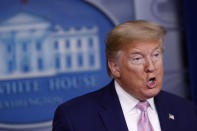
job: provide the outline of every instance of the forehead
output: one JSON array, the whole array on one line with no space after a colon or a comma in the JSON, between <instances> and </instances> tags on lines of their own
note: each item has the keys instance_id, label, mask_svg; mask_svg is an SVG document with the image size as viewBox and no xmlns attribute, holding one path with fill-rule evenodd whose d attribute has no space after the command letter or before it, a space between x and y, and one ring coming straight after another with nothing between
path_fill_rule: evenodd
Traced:
<instances>
[{"instance_id":1,"label":"forehead","mask_svg":"<svg viewBox=\"0 0 197 131\"><path fill-rule=\"evenodd\" d=\"M135 42L127 43L125 47L124 47L122 51L125 52L148 52L153 51L157 49L161 49L161 45L159 41L139 41Z\"/></svg>"}]
</instances>

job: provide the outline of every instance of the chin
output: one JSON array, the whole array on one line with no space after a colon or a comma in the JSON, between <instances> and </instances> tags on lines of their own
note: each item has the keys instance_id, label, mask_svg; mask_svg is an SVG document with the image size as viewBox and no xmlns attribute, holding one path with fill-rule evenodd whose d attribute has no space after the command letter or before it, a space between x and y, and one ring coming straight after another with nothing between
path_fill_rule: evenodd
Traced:
<instances>
[{"instance_id":1,"label":"chin","mask_svg":"<svg viewBox=\"0 0 197 131\"><path fill-rule=\"evenodd\" d=\"M160 90L161 89L154 89L150 91L145 92L147 93L146 94L147 99L151 98L159 94Z\"/></svg>"}]
</instances>

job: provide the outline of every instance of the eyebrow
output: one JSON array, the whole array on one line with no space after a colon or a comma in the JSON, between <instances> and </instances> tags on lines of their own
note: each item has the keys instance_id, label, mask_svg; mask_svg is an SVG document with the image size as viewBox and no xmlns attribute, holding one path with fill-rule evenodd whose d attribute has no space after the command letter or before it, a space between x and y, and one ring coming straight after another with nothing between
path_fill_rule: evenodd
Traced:
<instances>
[{"instance_id":1,"label":"eyebrow","mask_svg":"<svg viewBox=\"0 0 197 131\"><path fill-rule=\"evenodd\" d=\"M156 47L152 50L154 51L161 48L159 45L158 47Z\"/></svg>"}]
</instances>

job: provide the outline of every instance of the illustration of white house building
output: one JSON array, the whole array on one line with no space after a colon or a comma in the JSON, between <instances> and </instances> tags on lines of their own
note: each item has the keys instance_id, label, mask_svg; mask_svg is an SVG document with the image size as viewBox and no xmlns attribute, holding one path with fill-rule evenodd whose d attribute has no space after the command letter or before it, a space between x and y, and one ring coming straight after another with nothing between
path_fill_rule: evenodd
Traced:
<instances>
[{"instance_id":1,"label":"illustration of white house building","mask_svg":"<svg viewBox=\"0 0 197 131\"><path fill-rule=\"evenodd\" d=\"M0 79L6 79L26 77L43 76L53 75L58 73L75 72L87 71L94 70L98 70L100 67L99 41L98 32L98 28L99 27L95 26L91 28L81 27L80 29L76 29L73 27L67 30L62 29L59 25L54 26L48 21L40 17L25 12L21 12L0 23Z\"/></svg>"}]
</instances>

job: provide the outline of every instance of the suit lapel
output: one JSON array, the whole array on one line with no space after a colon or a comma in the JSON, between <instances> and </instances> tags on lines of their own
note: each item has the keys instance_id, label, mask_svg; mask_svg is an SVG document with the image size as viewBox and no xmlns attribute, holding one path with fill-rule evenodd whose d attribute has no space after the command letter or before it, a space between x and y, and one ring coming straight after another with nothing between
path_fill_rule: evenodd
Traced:
<instances>
[{"instance_id":1,"label":"suit lapel","mask_svg":"<svg viewBox=\"0 0 197 131\"><path fill-rule=\"evenodd\" d=\"M176 118L174 117L177 117L173 115L176 115L173 113L176 113L172 111L169 104L168 104L169 102L167 97L166 99L163 95L163 92L161 91L154 99L155 104L157 111L160 123L161 129L163 131L168 131L175 130L176 128Z\"/></svg>"},{"instance_id":2,"label":"suit lapel","mask_svg":"<svg viewBox=\"0 0 197 131\"><path fill-rule=\"evenodd\" d=\"M121 106L114 86L114 81L112 81L103 91L99 101L100 101L101 111L100 109L99 114L107 131L128 131L128 129L126 123ZM155 96L154 100L158 115L160 123L161 129L163 131L167 131L176 130L177 123L176 116L176 112L174 112L169 103L169 101L164 94L166 94L162 91L156 96Z\"/></svg>"},{"instance_id":3,"label":"suit lapel","mask_svg":"<svg viewBox=\"0 0 197 131\"><path fill-rule=\"evenodd\" d=\"M117 94L115 90L114 83L114 81L112 81L105 90L105 91L101 97L101 103L102 109L99 113L101 118L103 121L105 128L106 126L107 131L128 131L128 130L121 107Z\"/></svg>"}]
</instances>

